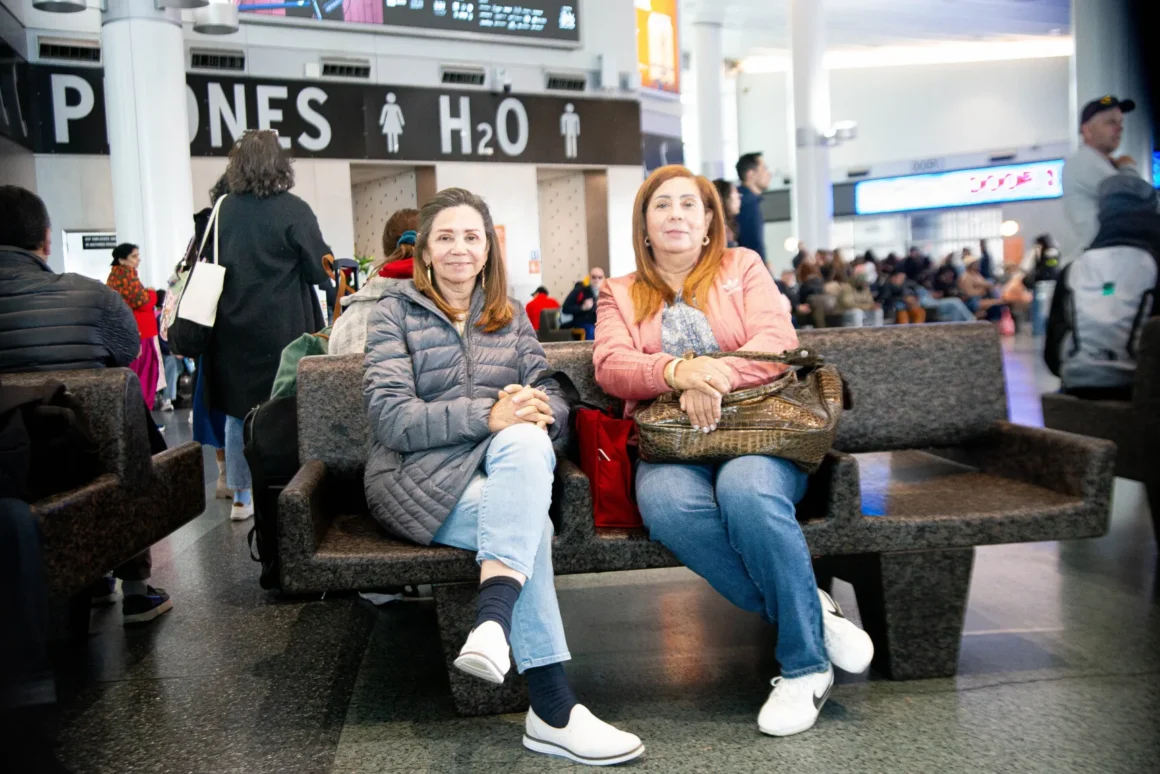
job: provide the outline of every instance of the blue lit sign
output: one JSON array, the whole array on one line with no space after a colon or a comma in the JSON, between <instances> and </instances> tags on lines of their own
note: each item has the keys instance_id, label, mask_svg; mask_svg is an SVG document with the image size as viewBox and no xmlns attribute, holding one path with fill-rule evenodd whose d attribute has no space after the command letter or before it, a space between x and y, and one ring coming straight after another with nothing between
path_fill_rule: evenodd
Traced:
<instances>
[{"instance_id":1,"label":"blue lit sign","mask_svg":"<svg viewBox=\"0 0 1160 774\"><path fill-rule=\"evenodd\" d=\"M867 180L855 184L855 212L860 215L878 214L1054 198L1062 196L1062 159L929 174Z\"/></svg>"}]
</instances>

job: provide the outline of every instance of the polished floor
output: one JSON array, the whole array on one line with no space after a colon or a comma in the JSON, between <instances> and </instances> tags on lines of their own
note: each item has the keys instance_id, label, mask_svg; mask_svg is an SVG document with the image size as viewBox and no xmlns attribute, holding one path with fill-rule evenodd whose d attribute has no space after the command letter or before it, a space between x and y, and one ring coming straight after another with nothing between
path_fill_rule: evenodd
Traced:
<instances>
[{"instance_id":1,"label":"polished floor","mask_svg":"<svg viewBox=\"0 0 1160 774\"><path fill-rule=\"evenodd\" d=\"M574 658L568 669L579 697L600 715L643 737L648 752L626 769L665 772L1125 772L1160 772L1160 607L1157 603L1157 552L1141 486L1118 480L1112 530L1099 540L990 547L977 550L958 678L894 683L874 676L841 679L814 730L785 740L761 736L755 718L775 670L772 633L755 617L733 608L685 569L560 578L559 594ZM522 716L458 718L451 707L431 602L405 602L379 609L353 596L284 600L262 591L244 540L250 524L231 524L221 501L155 549L154 582L171 592L175 610L145 629L125 630L117 607L94 611L88 650L66 702L61 755L77 772L207 774L414 772L538 772L580 768L523 751ZM1053 386L1028 339L1007 342L1007 375L1012 417L1023 424L1041 424L1038 393ZM185 413L167 416L166 436L174 443L189 436ZM836 595L846 608L855 608L850 588L839 582ZM217 467L207 455L209 497Z\"/></svg>"}]
</instances>

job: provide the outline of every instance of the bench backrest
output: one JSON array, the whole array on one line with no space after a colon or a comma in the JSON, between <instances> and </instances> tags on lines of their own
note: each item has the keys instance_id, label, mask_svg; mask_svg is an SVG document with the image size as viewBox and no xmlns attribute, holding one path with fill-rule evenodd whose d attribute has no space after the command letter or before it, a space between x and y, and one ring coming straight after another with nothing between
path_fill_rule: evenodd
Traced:
<instances>
[{"instance_id":1,"label":"bench backrest","mask_svg":"<svg viewBox=\"0 0 1160 774\"><path fill-rule=\"evenodd\" d=\"M958 445L981 435L994 421L1008 418L1002 355L996 326L985 323L802 331L801 346L818 351L841 370L851 389L855 407L842 418L837 447L847 453ZM369 451L370 435L362 401L362 355L307 357L298 366L299 459L320 459L336 472L352 474L361 471ZM585 401L606 407L614 402L595 384L591 342L545 343L544 348L551 366L569 375Z\"/></svg>"}]
</instances>

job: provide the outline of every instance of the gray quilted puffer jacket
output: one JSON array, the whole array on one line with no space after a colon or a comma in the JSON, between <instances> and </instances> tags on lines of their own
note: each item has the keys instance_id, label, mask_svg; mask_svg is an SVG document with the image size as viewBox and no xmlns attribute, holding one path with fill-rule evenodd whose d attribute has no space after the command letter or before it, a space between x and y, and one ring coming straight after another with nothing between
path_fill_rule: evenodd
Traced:
<instances>
[{"instance_id":1,"label":"gray quilted puffer jacket","mask_svg":"<svg viewBox=\"0 0 1160 774\"><path fill-rule=\"evenodd\" d=\"M393 534L427 546L452 510L483 461L492 436L487 425L499 391L509 385L534 383L548 394L555 419L549 433L559 449L566 440L569 408L555 381L542 378L549 365L523 309L513 300L514 322L490 335L475 327L483 308L483 293L478 288L473 297L465 334L462 338L450 320L408 280L389 286L369 317L364 382L364 401L374 436L365 474L365 489L370 512L381 525Z\"/></svg>"}]
</instances>

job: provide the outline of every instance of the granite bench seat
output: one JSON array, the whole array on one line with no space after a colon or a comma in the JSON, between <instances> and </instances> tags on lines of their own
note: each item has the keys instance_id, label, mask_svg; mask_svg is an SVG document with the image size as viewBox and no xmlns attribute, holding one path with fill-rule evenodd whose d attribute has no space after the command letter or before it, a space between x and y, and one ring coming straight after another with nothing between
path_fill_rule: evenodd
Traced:
<instances>
[{"instance_id":1,"label":"granite bench seat","mask_svg":"<svg viewBox=\"0 0 1160 774\"><path fill-rule=\"evenodd\" d=\"M1092 401L1056 393L1044 394L1041 399L1045 427L1109 440L1117 444L1116 475L1143 483L1147 491L1155 539L1160 545L1160 318L1154 318L1145 324L1141 333L1131 401Z\"/></svg>"},{"instance_id":2,"label":"granite bench seat","mask_svg":"<svg viewBox=\"0 0 1160 774\"><path fill-rule=\"evenodd\" d=\"M62 382L80 403L98 446L103 475L84 485L31 504L41 523L43 551L50 594L60 602L74 597L87 625L88 598L83 592L100 577L166 537L205 510L205 485L201 444L190 442L151 456L139 383L135 374L125 368L8 374L4 378L7 384L33 387L49 381Z\"/></svg>"},{"instance_id":3,"label":"granite bench seat","mask_svg":"<svg viewBox=\"0 0 1160 774\"><path fill-rule=\"evenodd\" d=\"M1093 537L1108 529L1114 448L1107 441L1009 424L999 339L994 326L981 323L802 332L802 345L819 351L842 370L853 392L855 408L844 416L837 441L798 506L798 518L813 554L820 585L840 577L854 585L863 622L876 644L875 668L894 679L949 676L955 672L975 545ZM473 619L477 569L470 553L444 547L420 547L386 537L367 516L361 478L370 438L361 410L361 357L304 358L299 368L299 450L302 467L278 500L283 588L289 592L316 592L419 583L434 583L438 619L454 698L464 715L512 711L525 702L521 680L496 688L449 669ZM675 557L640 530L595 530L588 480L572 459L559 458L551 513L557 530L552 556L557 575L680 566ZM586 401L604 406L611 402L594 381L590 342L546 344L550 364L569 375Z\"/></svg>"}]
</instances>

